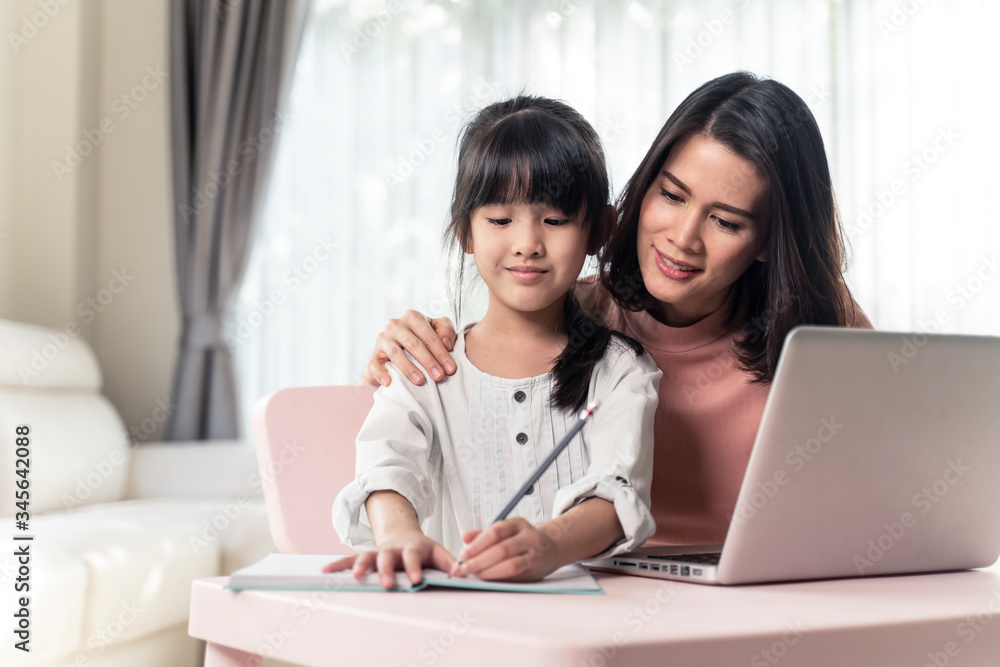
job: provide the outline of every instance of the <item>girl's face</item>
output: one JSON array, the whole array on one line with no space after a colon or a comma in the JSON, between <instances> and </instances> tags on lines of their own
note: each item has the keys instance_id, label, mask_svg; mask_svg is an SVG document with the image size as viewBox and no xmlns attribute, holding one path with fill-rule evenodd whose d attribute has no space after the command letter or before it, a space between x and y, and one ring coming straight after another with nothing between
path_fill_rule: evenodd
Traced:
<instances>
[{"instance_id":1,"label":"girl's face","mask_svg":"<svg viewBox=\"0 0 1000 667\"><path fill-rule=\"evenodd\" d=\"M770 218L768 183L751 163L733 153L722 144L697 132L684 138L675 144L644 197L640 211L637 239L639 265L646 288L660 303L651 313L666 325L687 327L723 306L734 283L755 260L765 261Z\"/></svg>"},{"instance_id":2,"label":"girl's face","mask_svg":"<svg viewBox=\"0 0 1000 667\"><path fill-rule=\"evenodd\" d=\"M572 216L542 204L498 204L477 208L471 215L470 242L465 251L473 254L478 271L490 291L490 311L497 308L524 313L530 313L556 307L561 309L564 297L579 276L587 254L588 233L583 227L583 213Z\"/></svg>"}]
</instances>

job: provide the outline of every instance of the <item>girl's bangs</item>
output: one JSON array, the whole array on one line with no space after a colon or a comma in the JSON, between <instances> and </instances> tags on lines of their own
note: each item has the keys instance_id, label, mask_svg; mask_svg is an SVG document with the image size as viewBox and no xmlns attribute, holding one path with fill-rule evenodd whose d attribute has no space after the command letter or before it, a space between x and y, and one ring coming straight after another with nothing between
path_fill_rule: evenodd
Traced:
<instances>
[{"instance_id":1,"label":"girl's bangs","mask_svg":"<svg viewBox=\"0 0 1000 667\"><path fill-rule=\"evenodd\" d=\"M478 184L469 203L469 210L489 205L522 204L543 204L570 216L588 207L587 194L593 188L592 179L586 168L588 160L576 150L578 141L566 136L562 128L553 123L539 123L538 115L529 123L520 123L515 115L498 124L489 140L469 163L467 173L463 175L471 183Z\"/></svg>"}]
</instances>

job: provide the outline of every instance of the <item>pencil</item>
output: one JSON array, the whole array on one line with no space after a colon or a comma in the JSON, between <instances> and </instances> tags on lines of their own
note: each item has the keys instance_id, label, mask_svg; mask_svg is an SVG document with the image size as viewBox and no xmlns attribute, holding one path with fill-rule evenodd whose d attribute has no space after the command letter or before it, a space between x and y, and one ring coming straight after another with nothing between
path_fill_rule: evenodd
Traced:
<instances>
[{"instance_id":1,"label":"pencil","mask_svg":"<svg viewBox=\"0 0 1000 667\"><path fill-rule=\"evenodd\" d=\"M486 527L505 519L538 480L583 427L587 421L598 407L598 403L590 403L590 404L579 413L578 419L556 446L538 466L532 474L512 496L506 505ZM453 566L449 573L449 577L464 564L460 558Z\"/></svg>"}]
</instances>

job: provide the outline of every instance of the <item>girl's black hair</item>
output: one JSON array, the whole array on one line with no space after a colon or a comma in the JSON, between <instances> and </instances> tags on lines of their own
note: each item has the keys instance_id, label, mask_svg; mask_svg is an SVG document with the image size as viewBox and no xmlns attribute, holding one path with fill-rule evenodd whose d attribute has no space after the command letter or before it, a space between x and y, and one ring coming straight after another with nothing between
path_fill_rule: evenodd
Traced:
<instances>
[{"instance_id":1,"label":"girl's black hair","mask_svg":"<svg viewBox=\"0 0 1000 667\"><path fill-rule=\"evenodd\" d=\"M646 310L659 304L642 282L637 253L637 231L642 202L674 145L686 137L699 133L721 144L756 167L769 186L771 210L766 262L755 261L733 286L740 298L746 292L750 310L733 350L743 369L753 376L755 382L771 382L785 335L798 324L847 326L854 320L854 303L843 279L845 248L823 141L815 119L805 102L785 85L743 71L715 78L690 94L666 121L640 165L624 189L618 203L619 221L600 257L602 283L621 307L635 311Z\"/></svg>"},{"instance_id":2,"label":"girl's black hair","mask_svg":"<svg viewBox=\"0 0 1000 667\"><path fill-rule=\"evenodd\" d=\"M474 211L488 205L519 203L547 205L569 215L583 212L583 227L589 234L588 250L595 253L606 238L605 210L610 198L610 185L603 149L597 132L580 114L564 102L542 97L521 95L484 107L463 129L459 140L458 171L452 200L450 221L445 230L445 243L452 258L449 296L460 321L466 260L464 250L471 242L471 218ZM569 341L554 365L555 388L551 400L552 408L579 409L585 404L593 367L604 355L612 336L622 339L639 355L643 349L638 342L610 329L587 313L570 290L564 302L564 318Z\"/></svg>"}]
</instances>

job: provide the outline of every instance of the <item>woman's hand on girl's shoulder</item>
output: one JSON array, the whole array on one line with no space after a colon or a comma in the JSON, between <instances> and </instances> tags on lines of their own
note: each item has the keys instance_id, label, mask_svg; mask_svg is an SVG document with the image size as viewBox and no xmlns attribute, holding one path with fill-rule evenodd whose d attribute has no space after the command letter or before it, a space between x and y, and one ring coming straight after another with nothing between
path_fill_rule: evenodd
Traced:
<instances>
[{"instance_id":1,"label":"woman's hand on girl's shoulder","mask_svg":"<svg viewBox=\"0 0 1000 667\"><path fill-rule=\"evenodd\" d=\"M485 580L527 581L538 581L558 568L559 564L552 540L522 517L497 522L485 530L467 531L463 536L465 547L459 556L464 564L454 573L463 576L471 573Z\"/></svg>"},{"instance_id":2,"label":"woman's hand on girl's shoulder","mask_svg":"<svg viewBox=\"0 0 1000 667\"><path fill-rule=\"evenodd\" d=\"M352 569L355 577L360 578L372 571L377 571L382 586L388 590L395 584L395 570L405 570L410 581L415 585L422 581L422 568L426 566L447 572L451 570L456 559L440 544L420 532L412 532L408 531L383 542L370 551L338 559L323 567L322 572L336 572Z\"/></svg>"},{"instance_id":3,"label":"woman's hand on girl's shoulder","mask_svg":"<svg viewBox=\"0 0 1000 667\"><path fill-rule=\"evenodd\" d=\"M429 371L435 382L455 372L456 366L449 352L454 346L456 334L453 324L447 317L429 318L414 310L408 310L401 318L391 319L384 330L378 334L375 348L360 378L363 384L388 386L391 380L386 368L387 361L392 361L402 373L418 386L424 382L424 375L408 356L406 352Z\"/></svg>"}]
</instances>

